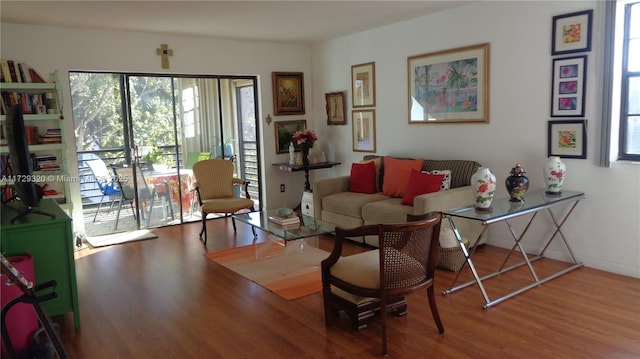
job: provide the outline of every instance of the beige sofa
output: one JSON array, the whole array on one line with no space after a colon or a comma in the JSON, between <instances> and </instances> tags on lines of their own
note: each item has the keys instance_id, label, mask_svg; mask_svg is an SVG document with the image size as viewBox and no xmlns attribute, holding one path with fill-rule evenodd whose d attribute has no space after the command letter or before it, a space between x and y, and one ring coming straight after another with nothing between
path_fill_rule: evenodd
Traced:
<instances>
[{"instance_id":1,"label":"beige sofa","mask_svg":"<svg viewBox=\"0 0 640 359\"><path fill-rule=\"evenodd\" d=\"M481 166L478 162L467 160L431 160L425 159L422 167L422 171L445 170L451 170L451 182L450 189L421 195L415 197L413 206L403 205L400 198L389 197L381 193L369 194L349 192L349 185L350 175L317 180L313 182L313 200L314 216L323 220L344 228L352 228L367 224L390 223L406 222L406 214L422 214L432 211L440 211L472 204L473 200L470 184L470 176ZM456 223L463 237L474 242L482 229L481 223L476 221L456 219ZM377 247L377 237L351 238L353 240ZM381 189L384 176L384 160L381 160L379 179ZM443 220L442 230L450 228L448 220ZM365 156L363 160L370 160L381 156Z\"/></svg>"}]
</instances>

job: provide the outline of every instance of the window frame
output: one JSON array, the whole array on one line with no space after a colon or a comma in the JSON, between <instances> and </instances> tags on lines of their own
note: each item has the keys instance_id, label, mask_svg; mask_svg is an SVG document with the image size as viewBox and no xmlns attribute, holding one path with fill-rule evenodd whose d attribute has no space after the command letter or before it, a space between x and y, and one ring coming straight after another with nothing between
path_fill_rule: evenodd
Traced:
<instances>
[{"instance_id":1,"label":"window frame","mask_svg":"<svg viewBox=\"0 0 640 359\"><path fill-rule=\"evenodd\" d=\"M640 116L640 113L629 113L629 84L632 79L640 79L640 71L629 71L628 62L630 56L629 51L631 24L631 11L632 7L636 6L640 7L640 1L638 2L632 2L624 5L624 25L622 45L621 89L620 98L620 116L619 139L618 160L623 161L640 161L640 154L633 153L629 153L630 146L627 138L629 127L629 117L634 116Z\"/></svg>"}]
</instances>

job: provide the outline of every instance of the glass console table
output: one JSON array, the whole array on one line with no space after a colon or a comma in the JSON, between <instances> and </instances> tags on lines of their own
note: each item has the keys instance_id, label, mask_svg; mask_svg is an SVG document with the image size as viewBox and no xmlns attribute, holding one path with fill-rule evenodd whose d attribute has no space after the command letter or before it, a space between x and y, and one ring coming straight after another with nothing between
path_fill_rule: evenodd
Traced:
<instances>
[{"instance_id":1,"label":"glass console table","mask_svg":"<svg viewBox=\"0 0 640 359\"><path fill-rule=\"evenodd\" d=\"M511 202L507 198L494 200L491 211L478 211L472 205L443 211L443 215L447 218L459 242L474 279L468 282L455 286L464 266L457 273L449 289L445 290L443 294L447 295L456 291L477 283L485 301L485 309L575 269L582 267L582 263L577 261L568 244L561 228L580 200L586 198L583 192L564 190L559 194L555 195L548 194L543 190L528 192L523 203ZM479 221L483 223L483 228L476 241L471 243L478 243L487 233L490 224L501 222L505 222L515 242L513 246L499 269L491 274L479 276L471 258L478 246L472 247L470 253L463 244L461 235L455 223L456 218ZM517 268L527 264L533 278L532 283L496 299L490 300L484 285L483 281ZM560 238L564 244L573 262L569 267L543 278L539 278L531 262L544 258L544 253L555 238ZM521 242L537 215L545 210L550 216L554 225L555 229L539 254L530 256L525 252ZM533 214L521 233L517 234L509 220L528 214ZM569 208L561 219L557 219L550 208L566 204ZM522 255L524 260L515 264L507 266L507 262L517 248Z\"/></svg>"}]
</instances>

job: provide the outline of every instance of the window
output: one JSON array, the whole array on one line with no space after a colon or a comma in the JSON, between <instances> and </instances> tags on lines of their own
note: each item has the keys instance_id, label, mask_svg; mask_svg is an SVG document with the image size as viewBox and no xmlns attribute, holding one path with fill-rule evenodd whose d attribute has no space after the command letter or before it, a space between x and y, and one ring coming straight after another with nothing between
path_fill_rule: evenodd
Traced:
<instances>
[{"instance_id":1,"label":"window","mask_svg":"<svg viewBox=\"0 0 640 359\"><path fill-rule=\"evenodd\" d=\"M620 115L619 150L618 159L636 161L640 160L640 2L623 2L624 20L622 39Z\"/></svg>"}]
</instances>

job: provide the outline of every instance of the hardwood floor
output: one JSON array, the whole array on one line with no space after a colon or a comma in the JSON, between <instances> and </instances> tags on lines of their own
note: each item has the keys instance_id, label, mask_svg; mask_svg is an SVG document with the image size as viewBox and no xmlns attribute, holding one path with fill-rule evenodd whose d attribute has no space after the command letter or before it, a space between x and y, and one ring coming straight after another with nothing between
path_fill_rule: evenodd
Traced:
<instances>
[{"instance_id":1,"label":"hardwood floor","mask_svg":"<svg viewBox=\"0 0 640 359\"><path fill-rule=\"evenodd\" d=\"M332 327L325 328L321 294L316 294L289 302L204 257L204 252L251 244L251 229L240 222L235 237L229 219L208 220L209 242L206 249L198 239L199 223L155 229L160 238L99 249L78 251L76 263L82 326L79 331L74 331L72 314L54 317L61 325L61 337L71 358L366 358L380 356L380 329L377 318L363 331L352 331L345 315ZM439 335L430 313L426 296L419 293L407 297L408 316L388 320L389 357L398 358L640 358L640 280L587 268L581 268L488 309L482 309L482 297L477 287L473 286L447 296L438 295L437 302L446 333ZM523 285L531 277L527 272L518 272L493 279L486 285L491 297ZM487 246L478 250L474 262L484 274L500 265L504 250ZM435 289L440 293L451 284L454 273L438 270ZM567 264L547 259L535 263L540 274ZM321 248L330 249L332 241L331 237L322 237ZM348 248L353 253L366 250L354 244Z\"/></svg>"}]
</instances>

